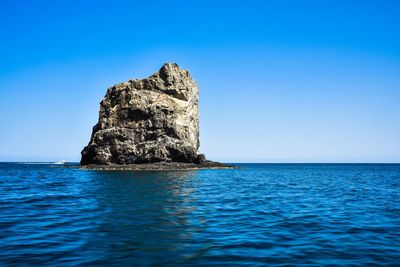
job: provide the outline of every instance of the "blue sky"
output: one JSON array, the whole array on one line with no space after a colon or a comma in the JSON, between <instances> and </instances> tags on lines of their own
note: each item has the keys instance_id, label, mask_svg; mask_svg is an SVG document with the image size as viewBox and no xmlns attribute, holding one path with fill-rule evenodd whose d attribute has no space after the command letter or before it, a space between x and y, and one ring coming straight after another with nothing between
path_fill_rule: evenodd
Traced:
<instances>
[{"instance_id":1,"label":"blue sky","mask_svg":"<svg viewBox=\"0 0 400 267\"><path fill-rule=\"evenodd\" d=\"M0 161L50 161L63 159L79 162L80 152L89 140L92 126L97 122L99 102L110 85L133 78L143 78L157 71L164 62L177 62L182 68L189 69L200 86L201 151L211 159L229 162L400 162L400 4L396 1L131 1L22 1L0 0Z\"/></svg>"}]
</instances>

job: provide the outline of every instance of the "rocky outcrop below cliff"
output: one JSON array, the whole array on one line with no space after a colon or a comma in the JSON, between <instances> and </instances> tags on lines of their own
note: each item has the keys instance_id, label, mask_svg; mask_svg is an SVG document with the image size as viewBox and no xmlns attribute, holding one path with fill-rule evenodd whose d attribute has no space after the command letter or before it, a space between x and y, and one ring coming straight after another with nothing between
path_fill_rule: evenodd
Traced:
<instances>
[{"instance_id":1,"label":"rocky outcrop below cliff","mask_svg":"<svg viewBox=\"0 0 400 267\"><path fill-rule=\"evenodd\" d=\"M81 165L126 165L163 162L167 165L174 166L174 162L203 165L212 165L212 161L207 161L204 155L198 153L199 143L198 93L198 85L192 78L188 71L181 69L176 63L165 63L158 72L145 79L133 79L110 87L100 104L99 121L94 127L89 143L82 151Z\"/></svg>"},{"instance_id":2,"label":"rocky outcrop below cliff","mask_svg":"<svg viewBox=\"0 0 400 267\"><path fill-rule=\"evenodd\" d=\"M206 160L205 162L201 163L194 163L172 162L166 162L144 163L135 164L119 165L115 164L107 165L90 164L86 165L80 167L84 169L97 170L123 170L146 171L157 171L188 170L211 169L232 169L237 167L230 165L226 165L222 163L211 161Z\"/></svg>"}]
</instances>

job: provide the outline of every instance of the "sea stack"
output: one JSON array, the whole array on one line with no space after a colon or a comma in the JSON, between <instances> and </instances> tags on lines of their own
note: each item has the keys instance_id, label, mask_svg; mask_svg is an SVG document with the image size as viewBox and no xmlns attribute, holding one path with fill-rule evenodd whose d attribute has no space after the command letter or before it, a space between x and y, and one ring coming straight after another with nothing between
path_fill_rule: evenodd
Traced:
<instances>
[{"instance_id":1,"label":"sea stack","mask_svg":"<svg viewBox=\"0 0 400 267\"><path fill-rule=\"evenodd\" d=\"M145 79L133 79L110 87L100 104L99 121L94 127L89 143L82 151L81 165L126 165L156 163L186 163L204 165L214 165L218 163L205 160L205 155L198 153L199 143L199 115L198 108L199 96L198 85L187 70L183 70L175 63L165 63L158 72Z\"/></svg>"}]
</instances>

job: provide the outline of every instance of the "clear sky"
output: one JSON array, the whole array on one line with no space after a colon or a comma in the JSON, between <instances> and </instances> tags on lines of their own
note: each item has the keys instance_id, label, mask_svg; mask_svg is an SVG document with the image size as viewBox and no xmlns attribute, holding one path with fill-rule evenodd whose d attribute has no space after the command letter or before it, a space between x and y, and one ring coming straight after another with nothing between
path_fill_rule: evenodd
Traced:
<instances>
[{"instance_id":1,"label":"clear sky","mask_svg":"<svg viewBox=\"0 0 400 267\"><path fill-rule=\"evenodd\" d=\"M59 160L80 161L80 152L89 140L92 126L97 122L99 103L109 86L133 78L143 78L157 71L164 62L177 62L182 68L190 70L200 87L201 151L211 159L229 162L400 162L400 1L299 1L188 1L22 1L0 0L0 161L52 161Z\"/></svg>"}]
</instances>

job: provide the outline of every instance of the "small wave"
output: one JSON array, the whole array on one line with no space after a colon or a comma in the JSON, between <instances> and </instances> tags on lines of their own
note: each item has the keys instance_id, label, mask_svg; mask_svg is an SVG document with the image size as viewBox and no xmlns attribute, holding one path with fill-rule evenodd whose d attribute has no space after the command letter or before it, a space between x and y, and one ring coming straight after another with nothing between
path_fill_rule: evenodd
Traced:
<instances>
[{"instance_id":1,"label":"small wave","mask_svg":"<svg viewBox=\"0 0 400 267\"><path fill-rule=\"evenodd\" d=\"M56 164L53 162L18 162L15 164L30 165L41 165Z\"/></svg>"}]
</instances>

